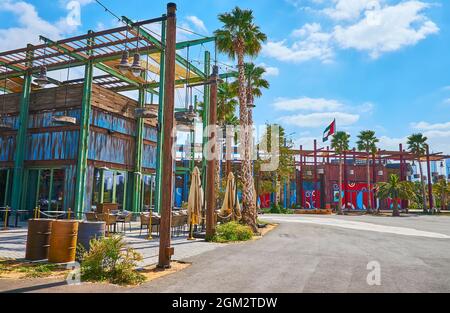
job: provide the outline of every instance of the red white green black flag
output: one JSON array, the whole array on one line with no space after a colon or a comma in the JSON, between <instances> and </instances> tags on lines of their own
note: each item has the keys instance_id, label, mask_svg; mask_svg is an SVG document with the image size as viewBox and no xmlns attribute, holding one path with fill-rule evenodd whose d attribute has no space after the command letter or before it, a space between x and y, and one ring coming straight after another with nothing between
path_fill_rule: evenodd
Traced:
<instances>
[{"instance_id":1,"label":"red white green black flag","mask_svg":"<svg viewBox=\"0 0 450 313\"><path fill-rule=\"evenodd\" d=\"M336 120L333 120L333 121L325 130L323 134L323 142L324 142L328 141L329 137L335 134L336 130Z\"/></svg>"}]
</instances>

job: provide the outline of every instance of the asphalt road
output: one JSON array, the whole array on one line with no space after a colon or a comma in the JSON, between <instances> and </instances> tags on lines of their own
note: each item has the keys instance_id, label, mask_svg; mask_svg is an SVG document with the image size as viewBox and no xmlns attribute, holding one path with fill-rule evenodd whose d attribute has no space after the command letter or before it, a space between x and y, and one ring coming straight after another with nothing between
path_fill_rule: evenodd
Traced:
<instances>
[{"instance_id":1,"label":"asphalt road","mask_svg":"<svg viewBox=\"0 0 450 313\"><path fill-rule=\"evenodd\" d=\"M126 289L88 284L80 286L56 286L38 291L154 292L191 292L195 293L210 292L224 293L235 292L405 292L450 292L450 217L406 217L398 218L366 216L362 217L278 216L267 216L263 218L281 222L279 227L260 240L241 244L232 244L186 259L194 264L188 268L177 273L132 289ZM374 261L380 265L379 278L380 285L369 285L366 278L373 268L367 269L368 264ZM377 224L376 231L364 229Z\"/></svg>"}]
</instances>

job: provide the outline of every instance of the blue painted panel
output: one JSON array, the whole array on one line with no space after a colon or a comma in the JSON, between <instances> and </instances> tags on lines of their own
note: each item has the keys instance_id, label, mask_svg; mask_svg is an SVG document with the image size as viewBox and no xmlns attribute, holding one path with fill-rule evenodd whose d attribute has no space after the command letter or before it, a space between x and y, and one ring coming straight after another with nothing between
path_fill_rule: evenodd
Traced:
<instances>
[{"instance_id":1,"label":"blue painted panel","mask_svg":"<svg viewBox=\"0 0 450 313\"><path fill-rule=\"evenodd\" d=\"M48 112L32 113L29 117L28 128L39 128L50 127L59 126L52 122L52 117L55 116L66 116L75 117L79 122L80 118L80 110L78 109L73 109L69 110L55 111Z\"/></svg>"},{"instance_id":2,"label":"blue painted panel","mask_svg":"<svg viewBox=\"0 0 450 313\"><path fill-rule=\"evenodd\" d=\"M71 160L76 159L78 149L79 131L67 131L65 132L37 133L27 135L26 160L32 161L37 160Z\"/></svg>"},{"instance_id":3,"label":"blue painted panel","mask_svg":"<svg viewBox=\"0 0 450 313\"><path fill-rule=\"evenodd\" d=\"M1 137L0 135L0 161L12 161L14 160L15 148L15 135L10 135L12 136L7 136Z\"/></svg>"},{"instance_id":4,"label":"blue painted panel","mask_svg":"<svg viewBox=\"0 0 450 313\"><path fill-rule=\"evenodd\" d=\"M8 125L10 125L12 130L18 130L19 128L19 117L15 115L13 116L6 116L2 117L3 122L7 124Z\"/></svg>"},{"instance_id":5,"label":"blue painted panel","mask_svg":"<svg viewBox=\"0 0 450 313\"><path fill-rule=\"evenodd\" d=\"M133 121L115 116L116 115L109 114L102 111L96 110L94 109L92 112L90 123L95 126L111 130L115 132L124 134L132 136L135 136L136 123Z\"/></svg>"},{"instance_id":6,"label":"blue painted panel","mask_svg":"<svg viewBox=\"0 0 450 313\"><path fill-rule=\"evenodd\" d=\"M155 127L151 127L146 125L144 125L144 139L151 141L157 142L157 130Z\"/></svg>"},{"instance_id":7,"label":"blue painted panel","mask_svg":"<svg viewBox=\"0 0 450 313\"><path fill-rule=\"evenodd\" d=\"M156 169L156 147L152 145L148 145L144 144L143 147L143 160L142 158L143 165L141 165L145 168Z\"/></svg>"},{"instance_id":8,"label":"blue painted panel","mask_svg":"<svg viewBox=\"0 0 450 313\"><path fill-rule=\"evenodd\" d=\"M88 159L92 160L108 162L132 166L134 163L134 141L115 137L105 134L93 131L89 135L89 144Z\"/></svg>"}]
</instances>

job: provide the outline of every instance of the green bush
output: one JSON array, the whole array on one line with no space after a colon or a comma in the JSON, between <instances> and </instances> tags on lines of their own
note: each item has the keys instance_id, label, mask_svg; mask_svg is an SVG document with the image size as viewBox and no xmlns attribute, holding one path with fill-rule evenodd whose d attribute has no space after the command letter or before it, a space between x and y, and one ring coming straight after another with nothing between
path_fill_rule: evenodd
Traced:
<instances>
[{"instance_id":1,"label":"green bush","mask_svg":"<svg viewBox=\"0 0 450 313\"><path fill-rule=\"evenodd\" d=\"M246 241L252 239L253 235L252 229L248 226L242 225L236 222L231 222L219 225L216 230L216 234L211 241L217 242L221 242Z\"/></svg>"},{"instance_id":2,"label":"green bush","mask_svg":"<svg viewBox=\"0 0 450 313\"><path fill-rule=\"evenodd\" d=\"M81 276L83 280L90 281L107 281L114 284L125 285L132 285L140 283L145 280L144 276L136 271L137 262L142 261L142 255L131 248L127 247L125 242L121 236L110 237L90 240L90 250L83 253L80 259L81 263Z\"/></svg>"}]
</instances>

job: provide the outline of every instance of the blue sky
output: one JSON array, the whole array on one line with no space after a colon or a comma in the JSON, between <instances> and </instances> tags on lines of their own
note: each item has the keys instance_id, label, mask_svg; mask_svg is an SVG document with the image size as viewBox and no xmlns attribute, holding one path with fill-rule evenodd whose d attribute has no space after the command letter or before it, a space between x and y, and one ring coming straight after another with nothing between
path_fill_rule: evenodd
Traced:
<instances>
[{"instance_id":1,"label":"blue sky","mask_svg":"<svg viewBox=\"0 0 450 313\"><path fill-rule=\"evenodd\" d=\"M336 117L338 130L348 131L354 139L360 130L373 128L381 139L381 148L398 149L398 143L405 141L405 137L414 132L423 132L429 137L433 150L450 152L450 2L441 0L250 0L179 0L178 5L178 24L199 33L209 35L220 26L216 14L231 10L235 5L253 10L256 22L269 37L260 56L253 62L267 67L271 87L256 103L255 119L257 123L278 122L285 126L296 143L310 147L314 137L320 140L324 128ZM68 12L66 6L69 1L59 0L40 1L32 0L17 1L0 0L0 50L24 46L28 42L35 42L38 34L59 38L84 32L89 29L100 29L118 25L116 21L92 0L81 0L81 26L69 26L64 22ZM134 20L151 18L164 13L166 1L131 0L127 1L103 0L102 2L119 15L126 15ZM180 32L180 37L196 38ZM221 56L221 61L229 63L225 56Z\"/></svg>"}]
</instances>

